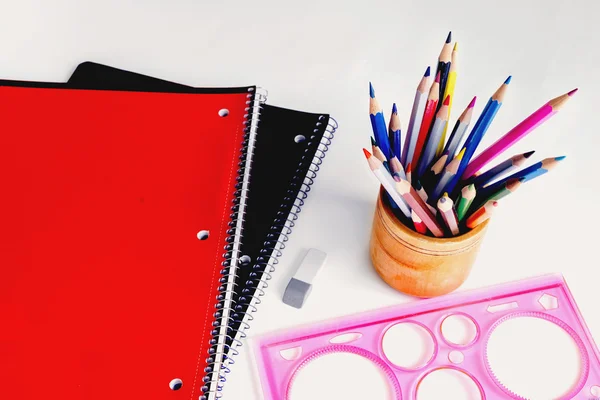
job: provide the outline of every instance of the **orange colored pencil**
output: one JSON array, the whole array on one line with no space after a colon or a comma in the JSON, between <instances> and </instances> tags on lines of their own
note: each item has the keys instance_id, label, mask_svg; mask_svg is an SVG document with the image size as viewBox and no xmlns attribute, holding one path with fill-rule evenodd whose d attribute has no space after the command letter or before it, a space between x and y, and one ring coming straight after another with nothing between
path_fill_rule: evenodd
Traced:
<instances>
[{"instance_id":1,"label":"orange colored pencil","mask_svg":"<svg viewBox=\"0 0 600 400\"><path fill-rule=\"evenodd\" d=\"M497 201L488 201L487 203L477 210L467 219L466 224L468 228L472 229L479 225L485 221L490 218L495 208L497 207L498 203Z\"/></svg>"}]
</instances>

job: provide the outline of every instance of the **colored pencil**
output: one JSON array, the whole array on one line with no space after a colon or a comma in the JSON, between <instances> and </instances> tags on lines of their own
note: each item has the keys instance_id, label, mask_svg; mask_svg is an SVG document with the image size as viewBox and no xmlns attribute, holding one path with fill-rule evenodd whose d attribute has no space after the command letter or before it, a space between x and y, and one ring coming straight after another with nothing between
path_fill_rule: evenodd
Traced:
<instances>
[{"instance_id":1,"label":"colored pencil","mask_svg":"<svg viewBox=\"0 0 600 400\"><path fill-rule=\"evenodd\" d=\"M386 159L390 157L391 150L389 145L386 124L382 109L376 98L374 89L371 83L369 83L370 97L370 117L372 128L376 142L386 157Z\"/></svg>"},{"instance_id":2,"label":"colored pencil","mask_svg":"<svg viewBox=\"0 0 600 400\"><path fill-rule=\"evenodd\" d=\"M450 118L457 76L457 54L458 56L457 47L458 43L455 42L451 57L451 62L449 70L448 79L444 91L442 98L450 97L450 102L448 108L448 119ZM443 131L441 140L435 155L439 157L442 153L444 149L444 145L446 140L446 135L448 128L447 124Z\"/></svg>"},{"instance_id":3,"label":"colored pencil","mask_svg":"<svg viewBox=\"0 0 600 400\"><path fill-rule=\"evenodd\" d=\"M525 178L518 179L513 179L509 180L498 190L490 195L486 201L493 200L499 200L516 191L521 185L525 180Z\"/></svg>"},{"instance_id":4,"label":"colored pencil","mask_svg":"<svg viewBox=\"0 0 600 400\"><path fill-rule=\"evenodd\" d=\"M423 222L421 218L416 214L414 210L411 211L411 216L414 226L415 230L419 233L423 234L427 234L427 227Z\"/></svg>"},{"instance_id":5,"label":"colored pencil","mask_svg":"<svg viewBox=\"0 0 600 400\"><path fill-rule=\"evenodd\" d=\"M439 100L439 83L440 75L439 72L436 76L435 80L430 89L419 133L413 154L412 162L415 174L418 165L421 154L427 139L430 128L436 113Z\"/></svg>"},{"instance_id":6,"label":"colored pencil","mask_svg":"<svg viewBox=\"0 0 600 400\"><path fill-rule=\"evenodd\" d=\"M529 181L550 171L561 161L565 158L565 156L555 157L547 158L524 169L518 171L509 176L498 181L480 190L477 198L486 199L495 193L509 181L511 180L523 178L522 183Z\"/></svg>"},{"instance_id":7,"label":"colored pencil","mask_svg":"<svg viewBox=\"0 0 600 400\"><path fill-rule=\"evenodd\" d=\"M456 122L449 138L443 151L443 153L448 153L448 157L451 161L454 158L459 148L459 146L469 126L472 117L473 111L476 101L476 95L471 101L467 107L459 117Z\"/></svg>"},{"instance_id":8,"label":"colored pencil","mask_svg":"<svg viewBox=\"0 0 600 400\"><path fill-rule=\"evenodd\" d=\"M451 59L452 47L451 42L453 33L449 32L445 42L439 55L438 60L437 73L440 73L440 77L439 98L444 98L445 89L447 85L448 77L451 65Z\"/></svg>"},{"instance_id":9,"label":"colored pencil","mask_svg":"<svg viewBox=\"0 0 600 400\"><path fill-rule=\"evenodd\" d=\"M458 171L455 177L451 180L446 189L449 193L453 193L458 182L463 175L466 168L470 160L501 106L508 86L511 80L511 76L509 76L496 92L492 95L470 133L465 143L464 148L466 149Z\"/></svg>"},{"instance_id":10,"label":"colored pencil","mask_svg":"<svg viewBox=\"0 0 600 400\"><path fill-rule=\"evenodd\" d=\"M525 178L514 178L507 181L492 192L486 194L485 192L480 196L477 197L473 203L473 207L477 208L489 201L499 200L516 191L521 185L524 182Z\"/></svg>"},{"instance_id":11,"label":"colored pencil","mask_svg":"<svg viewBox=\"0 0 600 400\"><path fill-rule=\"evenodd\" d=\"M412 163L408 163L405 170L408 182L412 182Z\"/></svg>"},{"instance_id":12,"label":"colored pencil","mask_svg":"<svg viewBox=\"0 0 600 400\"><path fill-rule=\"evenodd\" d=\"M445 194L439 199L437 203L437 207L444 222L453 236L457 236L460 232L459 231L458 220L453 201L449 198L447 193L443 193Z\"/></svg>"},{"instance_id":13,"label":"colored pencil","mask_svg":"<svg viewBox=\"0 0 600 400\"><path fill-rule=\"evenodd\" d=\"M477 187L484 187L488 184L501 176L518 168L532 155L533 155L535 151L530 151L528 152L516 155L502 162L483 173L478 175L474 175L471 179L467 180L472 183Z\"/></svg>"},{"instance_id":14,"label":"colored pencil","mask_svg":"<svg viewBox=\"0 0 600 400\"><path fill-rule=\"evenodd\" d=\"M369 166L374 174L380 182L391 198L396 204L403 214L409 219L411 218L410 214L410 210L405 199L394 189L394 181L389 173L383 166L380 160L373 156L367 150L363 148L363 151L367 159Z\"/></svg>"},{"instance_id":15,"label":"colored pencil","mask_svg":"<svg viewBox=\"0 0 600 400\"><path fill-rule=\"evenodd\" d=\"M399 177L403 179L407 179L407 177L404 169L401 164L396 155L394 155L389 162L392 174Z\"/></svg>"},{"instance_id":16,"label":"colored pencil","mask_svg":"<svg viewBox=\"0 0 600 400\"><path fill-rule=\"evenodd\" d=\"M429 197L425 189L422 185L420 181L417 180L415 184L413 186L415 189L417 193L426 204L432 213L432 214L436 215L437 213L437 209L429 204L427 203L429 198Z\"/></svg>"},{"instance_id":17,"label":"colored pencil","mask_svg":"<svg viewBox=\"0 0 600 400\"><path fill-rule=\"evenodd\" d=\"M395 187L398 193L405 199L407 203L421 219L434 236L439 237L443 237L444 233L442 228L437 221L435 216L429 209L426 204L407 180L401 180L395 183Z\"/></svg>"},{"instance_id":18,"label":"colored pencil","mask_svg":"<svg viewBox=\"0 0 600 400\"><path fill-rule=\"evenodd\" d=\"M490 201L474 212L471 216L467 218L466 225L468 228L472 229L476 227L485 221L490 218L495 208L497 207L498 203L497 201Z\"/></svg>"},{"instance_id":19,"label":"colored pencil","mask_svg":"<svg viewBox=\"0 0 600 400\"><path fill-rule=\"evenodd\" d=\"M455 176L457 172L464 154L465 149L462 149L459 153L445 168L431 193L432 199L437 199L444 190L450 180Z\"/></svg>"},{"instance_id":20,"label":"colored pencil","mask_svg":"<svg viewBox=\"0 0 600 400\"><path fill-rule=\"evenodd\" d=\"M412 162L414 152L423 118L423 116L426 106L429 91L432 84L430 77L430 67L427 68L416 90L414 101L405 139L404 146L400 159L401 163L408 168L408 163Z\"/></svg>"},{"instance_id":21,"label":"colored pencil","mask_svg":"<svg viewBox=\"0 0 600 400\"><path fill-rule=\"evenodd\" d=\"M469 164L462 175L463 179L467 179L508 148L521 139L541 124L558 112L572 96L576 93L578 89L574 89L569 92L551 100L544 105L512 129L486 149L473 160Z\"/></svg>"},{"instance_id":22,"label":"colored pencil","mask_svg":"<svg viewBox=\"0 0 600 400\"><path fill-rule=\"evenodd\" d=\"M472 203L476 196L475 184L471 184L464 187L463 188L457 201L457 216L460 223L466 215Z\"/></svg>"},{"instance_id":23,"label":"colored pencil","mask_svg":"<svg viewBox=\"0 0 600 400\"><path fill-rule=\"evenodd\" d=\"M444 169L447 164L448 154L444 153L432 166L421 178L421 182L425 182L428 187L434 186L439 179Z\"/></svg>"},{"instance_id":24,"label":"colored pencil","mask_svg":"<svg viewBox=\"0 0 600 400\"><path fill-rule=\"evenodd\" d=\"M392 174L392 179L394 179L394 174L392 173L390 165L385 158L382 151L381 150L371 135L371 147L373 152L373 156L379 160L383 165L388 172ZM398 205L392 199L388 193L388 197L390 201L390 206L393 208L398 208Z\"/></svg>"},{"instance_id":25,"label":"colored pencil","mask_svg":"<svg viewBox=\"0 0 600 400\"><path fill-rule=\"evenodd\" d=\"M390 166L386 156L383 153L372 137L371 136L372 150L373 154L377 159L381 161L386 169L387 171L391 172Z\"/></svg>"},{"instance_id":26,"label":"colored pencil","mask_svg":"<svg viewBox=\"0 0 600 400\"><path fill-rule=\"evenodd\" d=\"M438 111L436 115L435 121L427 138L424 150L423 149L416 173L416 177L421 177L434 161L439 142L440 142L443 130L448 122L448 107L450 98L449 96L444 99L442 107Z\"/></svg>"},{"instance_id":27,"label":"colored pencil","mask_svg":"<svg viewBox=\"0 0 600 400\"><path fill-rule=\"evenodd\" d=\"M393 103L392 112L390 119L388 130L389 141L391 149L390 159L394 155L397 157L401 157L401 127L400 120L398 114L396 103Z\"/></svg>"},{"instance_id":28,"label":"colored pencil","mask_svg":"<svg viewBox=\"0 0 600 400\"><path fill-rule=\"evenodd\" d=\"M449 156L447 153L445 153L431 166L430 171L431 172L436 176L442 172L447 164L447 163Z\"/></svg>"}]
</instances>

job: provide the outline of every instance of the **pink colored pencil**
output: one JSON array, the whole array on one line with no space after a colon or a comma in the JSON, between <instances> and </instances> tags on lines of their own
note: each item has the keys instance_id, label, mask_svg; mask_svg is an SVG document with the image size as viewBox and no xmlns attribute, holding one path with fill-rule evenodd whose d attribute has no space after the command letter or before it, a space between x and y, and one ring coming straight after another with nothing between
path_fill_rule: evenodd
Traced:
<instances>
[{"instance_id":1,"label":"pink colored pencil","mask_svg":"<svg viewBox=\"0 0 600 400\"><path fill-rule=\"evenodd\" d=\"M508 148L521 139L560 110L569 99L579 89L575 89L567 93L551 100L536 111L495 142L469 163L461 179L467 179L473 175Z\"/></svg>"},{"instance_id":2,"label":"pink colored pencil","mask_svg":"<svg viewBox=\"0 0 600 400\"><path fill-rule=\"evenodd\" d=\"M409 206L419 217L435 237L443 237L444 233L441 225L437 222L436 217L429 209L426 204L411 185L411 183L406 180L401 179L395 183L396 192L399 193Z\"/></svg>"}]
</instances>

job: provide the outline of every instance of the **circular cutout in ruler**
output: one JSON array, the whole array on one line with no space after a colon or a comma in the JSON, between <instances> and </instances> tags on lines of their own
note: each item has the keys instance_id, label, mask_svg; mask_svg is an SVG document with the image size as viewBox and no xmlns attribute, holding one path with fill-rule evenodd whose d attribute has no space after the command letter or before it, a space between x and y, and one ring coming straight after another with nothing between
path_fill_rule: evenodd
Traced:
<instances>
[{"instance_id":1,"label":"circular cutout in ruler","mask_svg":"<svg viewBox=\"0 0 600 400\"><path fill-rule=\"evenodd\" d=\"M582 388L588 374L588 357L583 344L575 332L562 321L550 315L539 312L514 313L502 318L493 325L486 343L486 366L491 376L508 396L521 399L542 400L561 398L570 398Z\"/></svg>"},{"instance_id":2,"label":"circular cutout in ruler","mask_svg":"<svg viewBox=\"0 0 600 400\"><path fill-rule=\"evenodd\" d=\"M367 398L386 400L401 400L402 397L399 384L393 372L381 359L374 354L357 347L342 345L336 345L322 349L307 356L294 372L288 384L286 395L286 400L328 400L332 399L359 400Z\"/></svg>"}]
</instances>

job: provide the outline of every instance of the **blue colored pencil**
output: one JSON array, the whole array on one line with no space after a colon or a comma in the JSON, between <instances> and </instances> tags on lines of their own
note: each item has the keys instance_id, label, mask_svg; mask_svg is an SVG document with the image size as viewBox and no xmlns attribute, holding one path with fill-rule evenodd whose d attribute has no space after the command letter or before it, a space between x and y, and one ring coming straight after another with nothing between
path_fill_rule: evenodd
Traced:
<instances>
[{"instance_id":1,"label":"blue colored pencil","mask_svg":"<svg viewBox=\"0 0 600 400\"><path fill-rule=\"evenodd\" d=\"M544 174L552 169L561 161L567 157L564 156L555 157L547 158L524 169L518 171L509 176L498 181L484 188L477 193L477 199L487 199L492 194L496 192L510 180L519 180L524 183Z\"/></svg>"},{"instance_id":2,"label":"blue colored pencil","mask_svg":"<svg viewBox=\"0 0 600 400\"><path fill-rule=\"evenodd\" d=\"M457 173L447 185L446 190L449 193L453 193L465 170L468 164L502 104L507 87L511 80L511 76L509 76L496 92L491 96L469 135L464 145L465 151L464 155Z\"/></svg>"},{"instance_id":3,"label":"blue colored pencil","mask_svg":"<svg viewBox=\"0 0 600 400\"><path fill-rule=\"evenodd\" d=\"M392 113L391 115L388 129L389 141L392 153L390 159L395 155L399 160L401 157L401 126L396 104L394 102L392 109Z\"/></svg>"},{"instance_id":4,"label":"blue colored pencil","mask_svg":"<svg viewBox=\"0 0 600 400\"><path fill-rule=\"evenodd\" d=\"M391 169L387 158L383 153L381 149L378 146L375 140L371 136L372 150L373 156L374 156L383 163L384 167L391 173Z\"/></svg>"},{"instance_id":5,"label":"blue colored pencil","mask_svg":"<svg viewBox=\"0 0 600 400\"><path fill-rule=\"evenodd\" d=\"M478 188L484 187L489 183L498 178L502 175L514 170L522 165L536 151L531 151L514 156L500 163L482 174L474 176L467 181L467 184L472 183Z\"/></svg>"},{"instance_id":6,"label":"blue colored pencil","mask_svg":"<svg viewBox=\"0 0 600 400\"><path fill-rule=\"evenodd\" d=\"M374 89L371 83L369 83L370 95L370 118L374 136L378 146L388 160L391 158L391 150L388 139L386 124L382 109L375 97Z\"/></svg>"}]
</instances>

